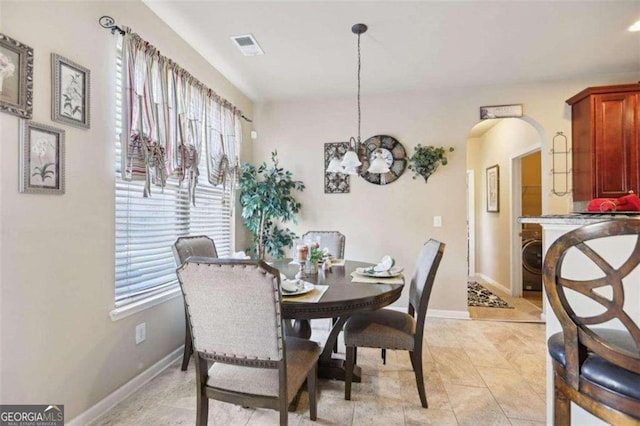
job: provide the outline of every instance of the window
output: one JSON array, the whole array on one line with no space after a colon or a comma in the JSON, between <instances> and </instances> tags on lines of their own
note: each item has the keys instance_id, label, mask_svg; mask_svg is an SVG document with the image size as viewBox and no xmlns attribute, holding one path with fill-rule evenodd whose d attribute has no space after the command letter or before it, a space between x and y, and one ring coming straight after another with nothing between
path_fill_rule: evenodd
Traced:
<instances>
[{"instance_id":1,"label":"window","mask_svg":"<svg viewBox=\"0 0 640 426\"><path fill-rule=\"evenodd\" d=\"M195 193L196 206L190 204L186 179L180 188L176 179L170 176L164 189L152 186L151 197L143 198L144 181L125 181L121 175L121 144L120 135L123 131L122 78L123 69L122 50L118 49L116 68L116 150L115 173L116 182L115 205L115 308L137 301L179 286L175 272L176 267L171 247L179 236L194 235L207 235L215 241L217 251L220 257L231 255L231 192L221 186L213 186L207 181L206 162L206 144L204 144L199 166L200 176Z\"/></svg>"}]
</instances>

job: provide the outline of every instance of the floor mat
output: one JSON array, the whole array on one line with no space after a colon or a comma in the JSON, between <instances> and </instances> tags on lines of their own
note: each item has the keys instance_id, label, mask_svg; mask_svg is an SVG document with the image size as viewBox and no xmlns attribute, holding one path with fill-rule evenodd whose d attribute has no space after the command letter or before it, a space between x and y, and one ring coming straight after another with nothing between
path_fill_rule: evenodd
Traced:
<instances>
[{"instance_id":1,"label":"floor mat","mask_svg":"<svg viewBox=\"0 0 640 426\"><path fill-rule=\"evenodd\" d=\"M509 304L477 282L473 281L468 281L468 306L483 307L499 308L514 309Z\"/></svg>"}]
</instances>

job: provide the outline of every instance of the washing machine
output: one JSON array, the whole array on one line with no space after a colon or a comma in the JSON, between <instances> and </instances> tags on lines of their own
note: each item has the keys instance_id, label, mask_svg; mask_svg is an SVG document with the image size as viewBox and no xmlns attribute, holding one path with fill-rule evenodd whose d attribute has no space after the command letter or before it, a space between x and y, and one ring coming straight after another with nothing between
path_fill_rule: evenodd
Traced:
<instances>
[{"instance_id":1,"label":"washing machine","mask_svg":"<svg viewBox=\"0 0 640 426\"><path fill-rule=\"evenodd\" d=\"M542 239L536 236L525 239L523 234L522 257L522 264L523 290L536 291L542 291L542 268L543 264L542 251Z\"/></svg>"}]
</instances>

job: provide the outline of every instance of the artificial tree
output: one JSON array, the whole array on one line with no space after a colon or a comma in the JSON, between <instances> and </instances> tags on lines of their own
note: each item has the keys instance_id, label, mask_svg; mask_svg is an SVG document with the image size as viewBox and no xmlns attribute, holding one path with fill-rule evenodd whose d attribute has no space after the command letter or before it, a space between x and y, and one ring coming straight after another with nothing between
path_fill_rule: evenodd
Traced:
<instances>
[{"instance_id":1,"label":"artificial tree","mask_svg":"<svg viewBox=\"0 0 640 426\"><path fill-rule=\"evenodd\" d=\"M240 200L243 222L252 234L252 238L255 245L255 254L258 259L264 259L266 252L275 258L283 258L285 247L291 247L297 235L288 228L283 228L278 225L291 221L296 223L295 215L299 212L301 205L293 196L293 191L304 191L305 185L300 181L292 180L292 173L280 167L277 157L277 150L270 155L273 165L269 166L264 162L257 167L247 163L243 163L240 181Z\"/></svg>"}]
</instances>

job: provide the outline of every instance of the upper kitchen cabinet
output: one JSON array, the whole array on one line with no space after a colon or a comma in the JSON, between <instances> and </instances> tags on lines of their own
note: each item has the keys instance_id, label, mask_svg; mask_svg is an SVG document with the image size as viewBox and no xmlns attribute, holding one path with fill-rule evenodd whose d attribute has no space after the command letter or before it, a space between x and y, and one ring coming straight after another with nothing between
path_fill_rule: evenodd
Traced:
<instances>
[{"instance_id":1,"label":"upper kitchen cabinet","mask_svg":"<svg viewBox=\"0 0 640 426\"><path fill-rule=\"evenodd\" d=\"M640 193L640 84L621 85L587 88L566 101L572 108L572 145L573 193L574 209L584 211L587 203L594 198L616 198L632 193Z\"/></svg>"}]
</instances>

